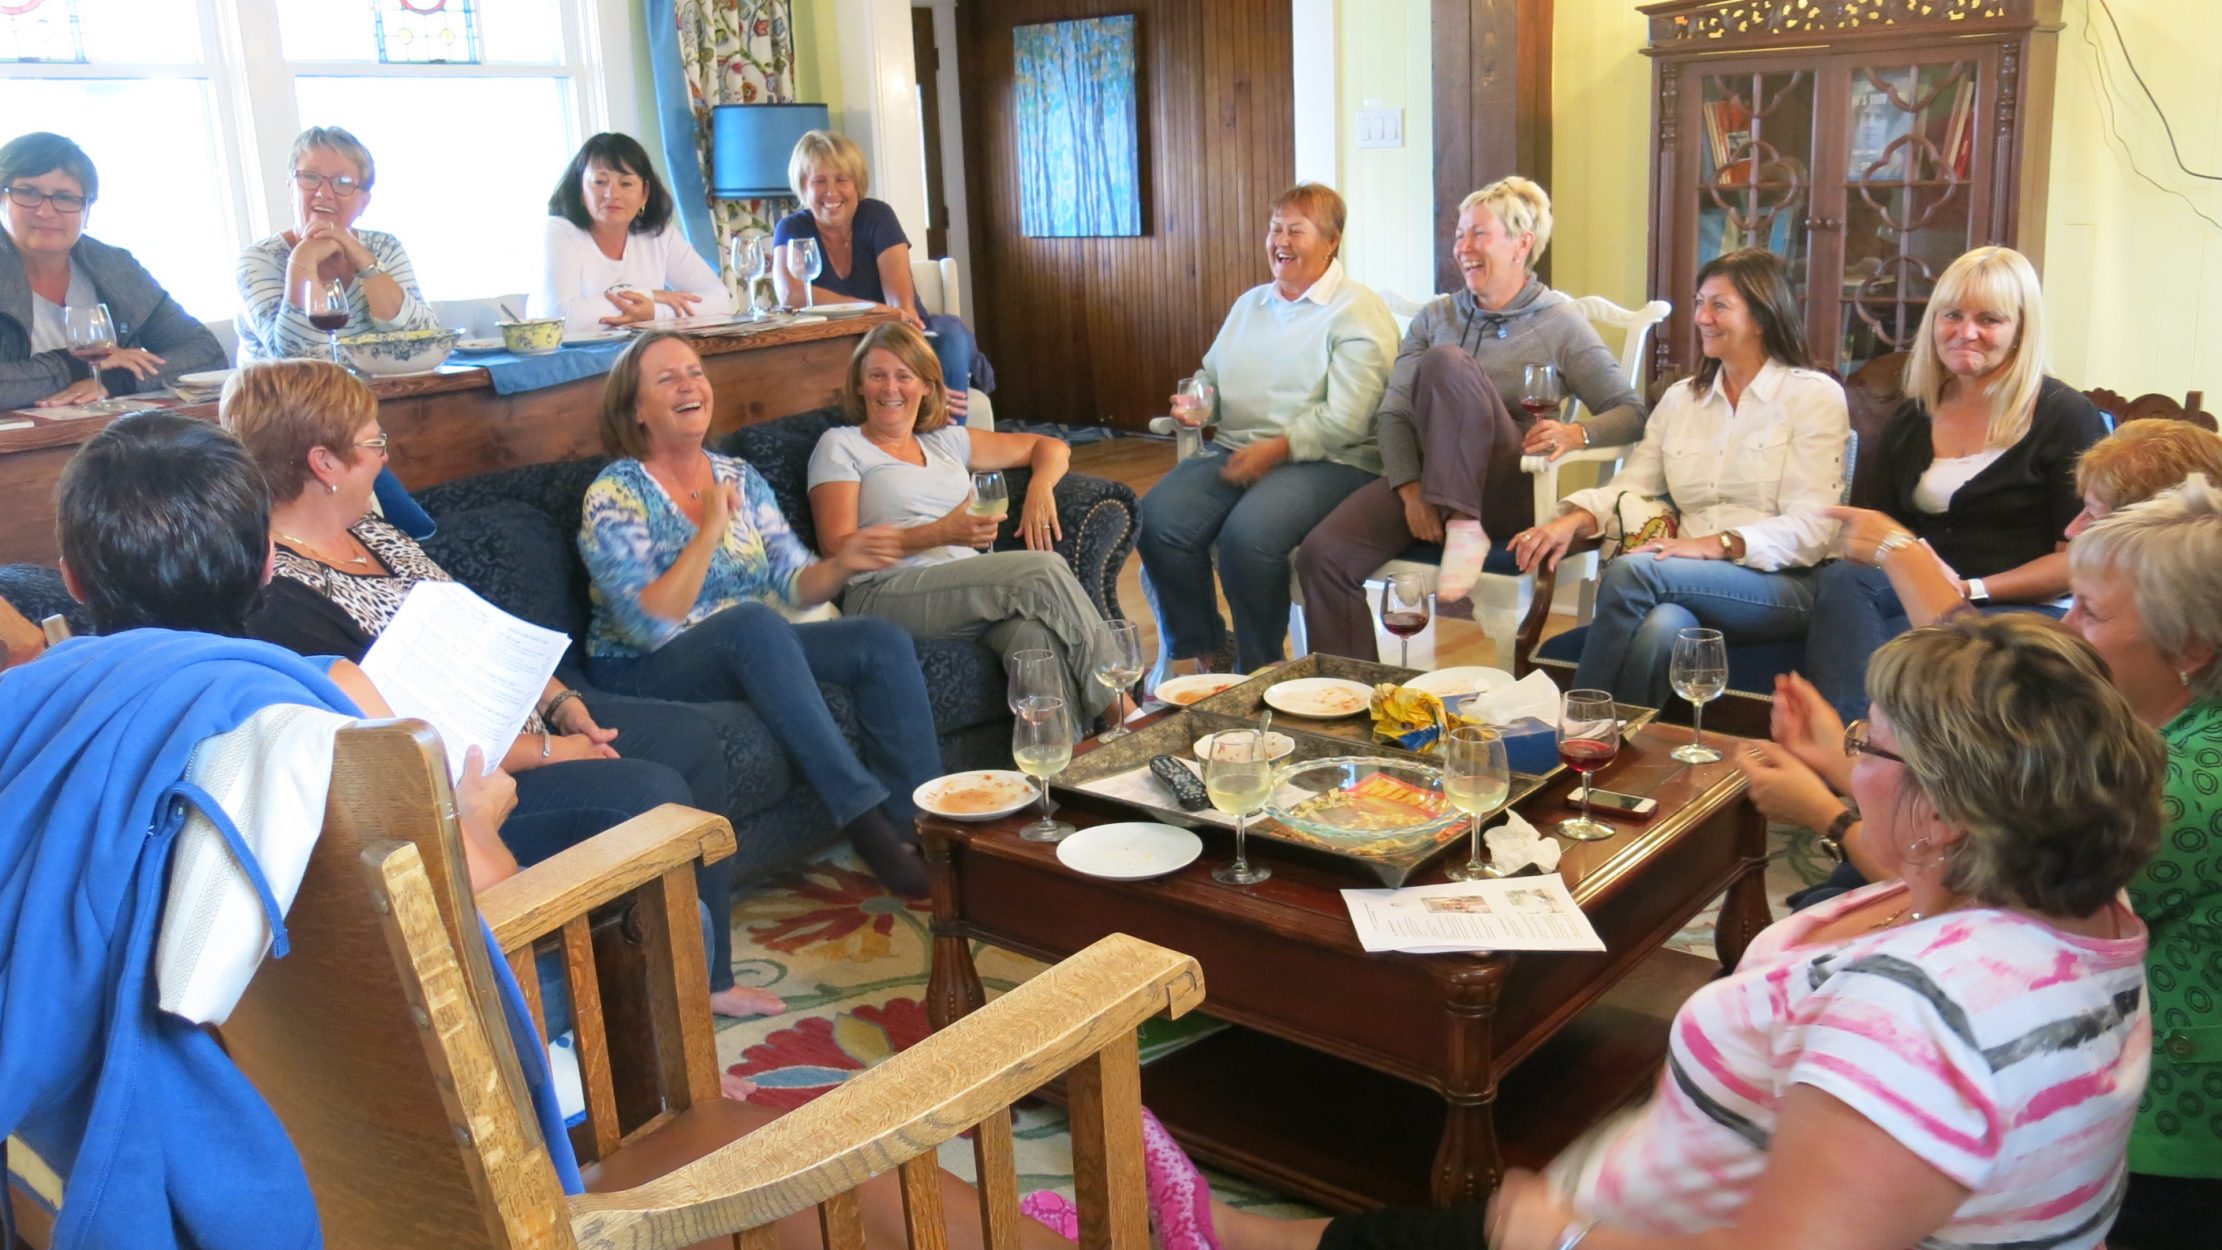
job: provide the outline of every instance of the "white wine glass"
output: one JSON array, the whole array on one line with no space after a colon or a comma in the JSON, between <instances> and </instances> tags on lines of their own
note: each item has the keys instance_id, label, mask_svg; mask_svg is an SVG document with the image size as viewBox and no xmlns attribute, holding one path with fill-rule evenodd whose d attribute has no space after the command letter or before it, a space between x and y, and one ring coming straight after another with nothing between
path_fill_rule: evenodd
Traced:
<instances>
[{"instance_id":1,"label":"white wine glass","mask_svg":"<svg viewBox=\"0 0 2222 1250\"><path fill-rule=\"evenodd\" d=\"M1679 631L1674 641L1670 664L1670 683L1675 692L1693 705L1693 730L1690 742L1671 751L1671 758L1688 763L1712 763L1722 759L1721 751L1702 744L1701 729L1704 705L1724 693L1727 667L1724 639L1720 631L1706 628L1686 628Z\"/></svg>"},{"instance_id":2,"label":"white wine glass","mask_svg":"<svg viewBox=\"0 0 2222 1250\"><path fill-rule=\"evenodd\" d=\"M1113 696L1112 709L1115 718L1120 712L1119 696L1130 690L1140 678L1144 670L1139 626L1134 621L1120 619L1099 622L1091 632L1091 673L1096 681L1110 690ZM1099 735L1098 742L1107 742L1132 733L1121 721Z\"/></svg>"},{"instance_id":3,"label":"white wine glass","mask_svg":"<svg viewBox=\"0 0 2222 1250\"><path fill-rule=\"evenodd\" d=\"M1583 798L1581 816L1561 821L1556 829L1563 836L1576 841L1594 841L1612 837L1616 830L1592 818L1588 791L1596 772L1616 757L1621 733L1617 704L1611 693L1595 690L1571 690L1563 697L1559 729L1559 753L1562 763L1581 775Z\"/></svg>"},{"instance_id":4,"label":"white wine glass","mask_svg":"<svg viewBox=\"0 0 2222 1250\"><path fill-rule=\"evenodd\" d=\"M1031 697L1049 697L1063 699L1066 693L1062 668L1055 653L1047 648L1028 648L1009 652L1004 660L1008 678L1007 703L1015 716L1023 699Z\"/></svg>"},{"instance_id":5,"label":"white wine glass","mask_svg":"<svg viewBox=\"0 0 2222 1250\"><path fill-rule=\"evenodd\" d=\"M1446 876L1455 882L1495 878L1503 875L1495 866L1482 858L1481 824L1504 806L1510 791L1511 771L1502 734L1487 726L1456 725L1448 733L1442 767L1445 792L1452 804L1470 817L1470 853L1467 861L1448 870Z\"/></svg>"},{"instance_id":6,"label":"white wine glass","mask_svg":"<svg viewBox=\"0 0 2222 1250\"><path fill-rule=\"evenodd\" d=\"M1177 422L1189 428L1200 428L1210 425L1215 411L1216 390L1206 373L1200 371L1178 384L1173 400L1172 414Z\"/></svg>"},{"instance_id":7,"label":"white wine glass","mask_svg":"<svg viewBox=\"0 0 2222 1250\"><path fill-rule=\"evenodd\" d=\"M972 497L967 509L968 514L978 517L993 517L1000 521L1008 515L1010 503L1007 481L1001 471L987 471L972 474Z\"/></svg>"},{"instance_id":8,"label":"white wine glass","mask_svg":"<svg viewBox=\"0 0 2222 1250\"><path fill-rule=\"evenodd\" d=\"M815 238L792 239L785 245L788 250L786 260L789 272L800 283L804 297L804 308L814 308L814 283L822 272L823 258L819 243Z\"/></svg>"},{"instance_id":9,"label":"white wine glass","mask_svg":"<svg viewBox=\"0 0 2222 1250\"><path fill-rule=\"evenodd\" d=\"M1074 832L1074 826L1054 819L1050 805L1049 780L1069 765L1074 747L1074 735L1063 698L1030 696L1019 700L1013 727L1013 759L1020 771L1035 779L1040 788L1041 818L1019 829L1020 836L1028 841L1056 842Z\"/></svg>"},{"instance_id":10,"label":"white wine glass","mask_svg":"<svg viewBox=\"0 0 2222 1250\"><path fill-rule=\"evenodd\" d=\"M1400 667L1409 667L1409 641L1411 637L1425 630L1431 617L1431 594L1428 588L1428 579L1417 573L1397 573L1385 579L1380 603L1379 616L1384 629L1400 640Z\"/></svg>"},{"instance_id":11,"label":"white wine glass","mask_svg":"<svg viewBox=\"0 0 2222 1250\"><path fill-rule=\"evenodd\" d=\"M777 304L777 297L771 274L773 249L768 239L755 231L733 237L730 244L733 269L740 277L746 290L751 320L760 321L767 319Z\"/></svg>"},{"instance_id":12,"label":"white wine glass","mask_svg":"<svg viewBox=\"0 0 2222 1250\"><path fill-rule=\"evenodd\" d=\"M1264 807L1271 793L1273 768L1266 736L1256 729L1223 730L1208 739L1204 771L1206 792L1217 811L1236 817L1235 860L1212 871L1214 879L1225 884L1247 886L1269 879L1271 869L1251 864L1246 857L1247 818Z\"/></svg>"}]
</instances>

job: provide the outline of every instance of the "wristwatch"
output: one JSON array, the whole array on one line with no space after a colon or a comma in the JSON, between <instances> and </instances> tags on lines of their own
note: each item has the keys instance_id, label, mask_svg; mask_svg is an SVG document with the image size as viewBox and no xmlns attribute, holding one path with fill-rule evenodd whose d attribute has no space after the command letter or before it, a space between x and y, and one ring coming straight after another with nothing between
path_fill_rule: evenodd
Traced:
<instances>
[{"instance_id":1,"label":"wristwatch","mask_svg":"<svg viewBox=\"0 0 2222 1250\"><path fill-rule=\"evenodd\" d=\"M1988 602L1991 597L1983 579L1978 577L1968 579L1966 583L1966 598L1972 604L1983 604Z\"/></svg>"},{"instance_id":2,"label":"wristwatch","mask_svg":"<svg viewBox=\"0 0 2222 1250\"><path fill-rule=\"evenodd\" d=\"M386 269L381 263L374 259L372 263L357 270L357 281L367 281L372 278L386 273Z\"/></svg>"},{"instance_id":3,"label":"wristwatch","mask_svg":"<svg viewBox=\"0 0 2222 1250\"><path fill-rule=\"evenodd\" d=\"M1859 822L1860 817L1854 809L1846 807L1832 820L1826 830L1818 835L1818 843L1822 851L1835 863L1845 863L1846 856L1844 841L1852 825Z\"/></svg>"},{"instance_id":4,"label":"wristwatch","mask_svg":"<svg viewBox=\"0 0 2222 1250\"><path fill-rule=\"evenodd\" d=\"M1733 531L1725 530L1716 535L1722 551L1722 558L1731 562L1735 560L1735 546L1733 538Z\"/></svg>"}]
</instances>

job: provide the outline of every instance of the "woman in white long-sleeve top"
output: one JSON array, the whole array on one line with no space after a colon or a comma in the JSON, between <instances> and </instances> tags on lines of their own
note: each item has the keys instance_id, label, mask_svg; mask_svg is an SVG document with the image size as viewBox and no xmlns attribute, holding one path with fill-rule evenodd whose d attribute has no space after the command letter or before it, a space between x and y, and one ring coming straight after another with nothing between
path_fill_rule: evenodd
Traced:
<instances>
[{"instance_id":1,"label":"woman in white long-sleeve top","mask_svg":"<svg viewBox=\"0 0 2222 1250\"><path fill-rule=\"evenodd\" d=\"M295 188L295 227L252 244L240 256L235 274L244 309L236 324L242 363L259 359L326 358L330 350L327 333L310 323L305 288L337 281L345 288L350 319L339 336L440 328L436 311L422 297L411 263L399 240L389 234L352 228L369 203L376 174L371 154L353 134L339 127L311 127L296 138L289 157L289 179Z\"/></svg>"},{"instance_id":2,"label":"woman in white long-sleeve top","mask_svg":"<svg viewBox=\"0 0 2222 1250\"><path fill-rule=\"evenodd\" d=\"M1840 501L1848 413L1841 385L1809 363L1799 306L1779 257L1748 248L1716 258L1700 270L1695 316L1704 360L1695 377L1670 388L1650 418L1642 441L1610 484L1568 496L1557 519L1514 536L1512 550L1522 569L1554 564L1576 538L1620 532L1621 522L1665 499L1678 514L1679 536L1640 544L1607 565L1575 680L1578 688L1607 690L1623 701L1656 708L1666 699L1672 643L1679 630L1697 625L1718 629L1732 642L1800 640L1805 634L1813 603L1812 568L1829 554L1837 526L1821 510Z\"/></svg>"},{"instance_id":3,"label":"woman in white long-sleeve top","mask_svg":"<svg viewBox=\"0 0 2222 1250\"><path fill-rule=\"evenodd\" d=\"M674 222L674 202L640 143L623 133L600 133L589 139L573 158L549 199L542 277L532 300L533 316L563 316L567 333L584 333L637 322L729 314L736 307L720 276L687 242Z\"/></svg>"},{"instance_id":4,"label":"woman in white long-sleeve top","mask_svg":"<svg viewBox=\"0 0 2222 1250\"><path fill-rule=\"evenodd\" d=\"M1242 672L1283 658L1292 553L1312 528L1382 469L1372 415L1388 383L1397 342L1396 325L1381 297L1347 277L1337 257L1346 216L1344 201L1333 189L1306 182L1284 192L1273 206L1266 243L1273 280L1238 297L1202 364L1217 393L1217 439L1203 453L1177 465L1142 499L1139 541L1146 590L1169 658L1217 662L1231 647L1213 592L1213 557L1233 615L1231 649Z\"/></svg>"}]
</instances>

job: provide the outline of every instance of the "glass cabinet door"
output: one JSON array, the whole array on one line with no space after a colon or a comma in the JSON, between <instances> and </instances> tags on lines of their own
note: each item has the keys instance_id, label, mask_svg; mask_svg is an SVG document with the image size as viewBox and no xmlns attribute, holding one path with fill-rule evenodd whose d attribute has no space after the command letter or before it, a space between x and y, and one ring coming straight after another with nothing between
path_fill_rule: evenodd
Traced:
<instances>
[{"instance_id":1,"label":"glass cabinet door","mask_svg":"<svg viewBox=\"0 0 2222 1250\"><path fill-rule=\"evenodd\" d=\"M1836 288L1834 365L1846 376L1875 357L1910 348L1938 274L1975 243L1982 212L1982 148L1976 133L1985 96L1981 61L1973 58L1894 64L1855 65L1850 71L1840 142L1844 157L1824 176L1841 184L1841 232L1840 258L1831 257Z\"/></svg>"},{"instance_id":2,"label":"glass cabinet door","mask_svg":"<svg viewBox=\"0 0 2222 1250\"><path fill-rule=\"evenodd\" d=\"M1697 124L1698 171L1696 264L1700 267L1724 253L1746 247L1764 247L1783 258L1804 300L1810 248L1807 224L1812 191L1815 126L1815 79L1812 71L1719 72L1702 75ZM1690 297L1678 291L1677 302Z\"/></svg>"}]
</instances>

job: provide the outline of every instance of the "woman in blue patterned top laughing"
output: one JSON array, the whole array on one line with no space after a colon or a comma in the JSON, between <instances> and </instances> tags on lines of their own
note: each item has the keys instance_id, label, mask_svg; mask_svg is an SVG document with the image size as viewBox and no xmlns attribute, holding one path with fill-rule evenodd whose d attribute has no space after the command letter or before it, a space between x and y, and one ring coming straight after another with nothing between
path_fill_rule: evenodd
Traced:
<instances>
[{"instance_id":1,"label":"woman in blue patterned top laughing","mask_svg":"<svg viewBox=\"0 0 2222 1250\"><path fill-rule=\"evenodd\" d=\"M887 567L902 555L899 535L889 526L858 528L825 560L815 561L789 525L765 480L747 462L705 449L716 396L693 348L677 334L647 333L626 349L609 376L602 405L602 437L614 460L587 488L579 547L590 577L594 619L588 642L589 668L597 683L620 692L684 700L742 700L751 704L871 869L893 892L916 897L926 890L910 798L914 788L942 772L936 735L914 644L897 625L864 617L793 625L775 607L804 608L830 601L857 574ZM862 733L861 752L845 739L820 694L821 681L850 691Z\"/></svg>"}]
</instances>

